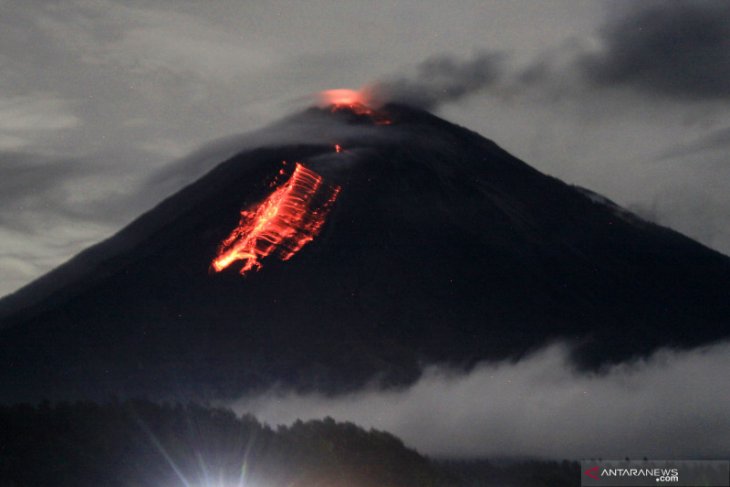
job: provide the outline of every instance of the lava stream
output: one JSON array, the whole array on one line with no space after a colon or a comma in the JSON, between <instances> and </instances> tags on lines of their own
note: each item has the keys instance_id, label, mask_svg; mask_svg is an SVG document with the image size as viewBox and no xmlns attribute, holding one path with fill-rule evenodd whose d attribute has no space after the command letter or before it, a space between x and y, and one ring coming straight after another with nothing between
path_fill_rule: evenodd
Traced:
<instances>
[{"instance_id":1,"label":"lava stream","mask_svg":"<svg viewBox=\"0 0 730 487\"><path fill-rule=\"evenodd\" d=\"M238 260L244 261L240 271L242 275L253 269L258 271L262 266L260 260L272 254L276 255L282 260L288 260L305 245L317 236L325 222L326 218L340 191L340 187L325 184L321 176L297 162L290 178L278 187L263 202L241 211L240 223L221 244L210 267L218 273Z\"/></svg>"}]
</instances>

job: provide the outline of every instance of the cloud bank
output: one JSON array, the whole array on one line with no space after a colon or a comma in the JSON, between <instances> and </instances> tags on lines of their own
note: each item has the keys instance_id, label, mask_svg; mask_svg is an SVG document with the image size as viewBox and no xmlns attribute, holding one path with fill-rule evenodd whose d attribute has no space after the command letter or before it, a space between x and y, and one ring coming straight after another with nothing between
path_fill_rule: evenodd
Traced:
<instances>
[{"instance_id":1,"label":"cloud bank","mask_svg":"<svg viewBox=\"0 0 730 487\"><path fill-rule=\"evenodd\" d=\"M517 362L483 363L468 373L430 366L418 382L402 391L384 391L373 388L348 395L330 398L317 394L301 394L285 391L273 391L253 397L244 397L231 406L238 412L250 412L270 424L290 423L297 419L321 418L327 416L389 431L399 436L410 446L433 456L535 456L549 458L615 457L686 458L723 457L730 453L730 373L730 344L719 344L689 351L659 351L646 360L616 366L601 374L578 373L571 367L566 346L558 345L544 349Z\"/></svg>"}]
</instances>

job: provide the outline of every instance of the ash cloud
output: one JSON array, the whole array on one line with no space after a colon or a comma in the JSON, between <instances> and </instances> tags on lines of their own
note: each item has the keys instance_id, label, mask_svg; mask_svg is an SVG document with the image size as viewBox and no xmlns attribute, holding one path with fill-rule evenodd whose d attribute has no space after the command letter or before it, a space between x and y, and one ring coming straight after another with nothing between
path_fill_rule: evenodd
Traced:
<instances>
[{"instance_id":1,"label":"ash cloud","mask_svg":"<svg viewBox=\"0 0 730 487\"><path fill-rule=\"evenodd\" d=\"M502 76L502 61L504 57L503 53L488 51L480 51L470 59L464 60L446 55L430 57L417 66L414 75L399 77L374 83L367 90L375 105L390 102L398 102L429 110L437 109L443 103L456 101L496 84Z\"/></svg>"},{"instance_id":2,"label":"ash cloud","mask_svg":"<svg viewBox=\"0 0 730 487\"><path fill-rule=\"evenodd\" d=\"M598 52L584 55L578 62L579 69L587 79L598 85L625 85L646 93L657 93L668 96L692 99L711 99L726 98L730 95L730 3L722 0L687 1L679 0L671 2L632 2L622 13L609 20L601 31L602 49Z\"/></svg>"},{"instance_id":3,"label":"ash cloud","mask_svg":"<svg viewBox=\"0 0 730 487\"><path fill-rule=\"evenodd\" d=\"M297 419L321 418L327 416L389 431L399 436L409 445L429 455L468 457L536 456L546 458L623 457L678 458L723 457L730 453L730 395L730 376L718 372L730 370L730 343L721 344L682 352L663 350L644 360L617 365L600 374L577 372L570 364L568 347L554 345L516 362L483 363L467 374L442 367L428 367L419 381L407 389L385 391L374 388L335 398L314 394L300 394L289 391L274 391L254 397L244 397L232 406L239 412L251 412L270 424L290 423Z\"/></svg>"}]
</instances>

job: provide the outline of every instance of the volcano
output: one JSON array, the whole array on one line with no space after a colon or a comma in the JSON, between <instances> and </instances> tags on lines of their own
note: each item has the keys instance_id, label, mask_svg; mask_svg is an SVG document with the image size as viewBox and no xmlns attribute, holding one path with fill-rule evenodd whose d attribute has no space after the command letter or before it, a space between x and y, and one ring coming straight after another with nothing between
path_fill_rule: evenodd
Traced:
<instances>
[{"instance_id":1,"label":"volcano","mask_svg":"<svg viewBox=\"0 0 730 487\"><path fill-rule=\"evenodd\" d=\"M439 363L468 368L483 360L517 358L552 341L568 341L577 367L594 369L647 354L660 347L693 347L728 336L730 320L730 259L672 230L647 222L595 193L542 174L475 133L417 109L391 103L376 111L350 106L311 108L269 128L260 143L221 163L116 234L0 302L0 400L124 396L223 398L275 385L332 392L348 391L374 381L386 386L406 385L417 379L425 364Z\"/></svg>"}]
</instances>

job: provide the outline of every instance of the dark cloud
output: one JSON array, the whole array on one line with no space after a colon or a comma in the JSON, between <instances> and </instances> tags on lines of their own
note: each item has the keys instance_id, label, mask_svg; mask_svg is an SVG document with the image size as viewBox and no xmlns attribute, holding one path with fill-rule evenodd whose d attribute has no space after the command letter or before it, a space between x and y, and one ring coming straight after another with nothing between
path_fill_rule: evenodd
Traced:
<instances>
[{"instance_id":1,"label":"dark cloud","mask_svg":"<svg viewBox=\"0 0 730 487\"><path fill-rule=\"evenodd\" d=\"M590 80L599 85L626 85L648 93L654 93L685 98L704 99L726 98L730 95L730 3L724 0L706 1L691 0L666 2L632 2L627 10L609 20L602 30L603 45L600 52L583 55L579 62L580 71Z\"/></svg>"},{"instance_id":2,"label":"dark cloud","mask_svg":"<svg viewBox=\"0 0 730 487\"><path fill-rule=\"evenodd\" d=\"M68 182L73 180L90 169L78 160L57 160L28 153L12 152L2 152L0 156L0 219L0 223L7 224L10 220L14 220L19 211L41 207L58 209L58 204L64 197L64 185Z\"/></svg>"},{"instance_id":3,"label":"dark cloud","mask_svg":"<svg viewBox=\"0 0 730 487\"><path fill-rule=\"evenodd\" d=\"M148 200L157 201L151 196L140 205L140 195L134 194L123 182L123 169L110 170L98 161L103 155L67 158L50 157L33 153L13 152L0 152L0 226L13 229L32 228L39 222L47 222L57 218L65 218L78 221L124 223L150 205Z\"/></svg>"},{"instance_id":4,"label":"dark cloud","mask_svg":"<svg viewBox=\"0 0 730 487\"><path fill-rule=\"evenodd\" d=\"M467 61L444 55L429 58L418 65L415 74L409 77L401 77L374 83L368 90L375 103L398 102L426 109L434 109L443 103L458 100L495 84L500 78L502 73L501 64L504 54L496 52L485 51L478 53Z\"/></svg>"}]
</instances>

